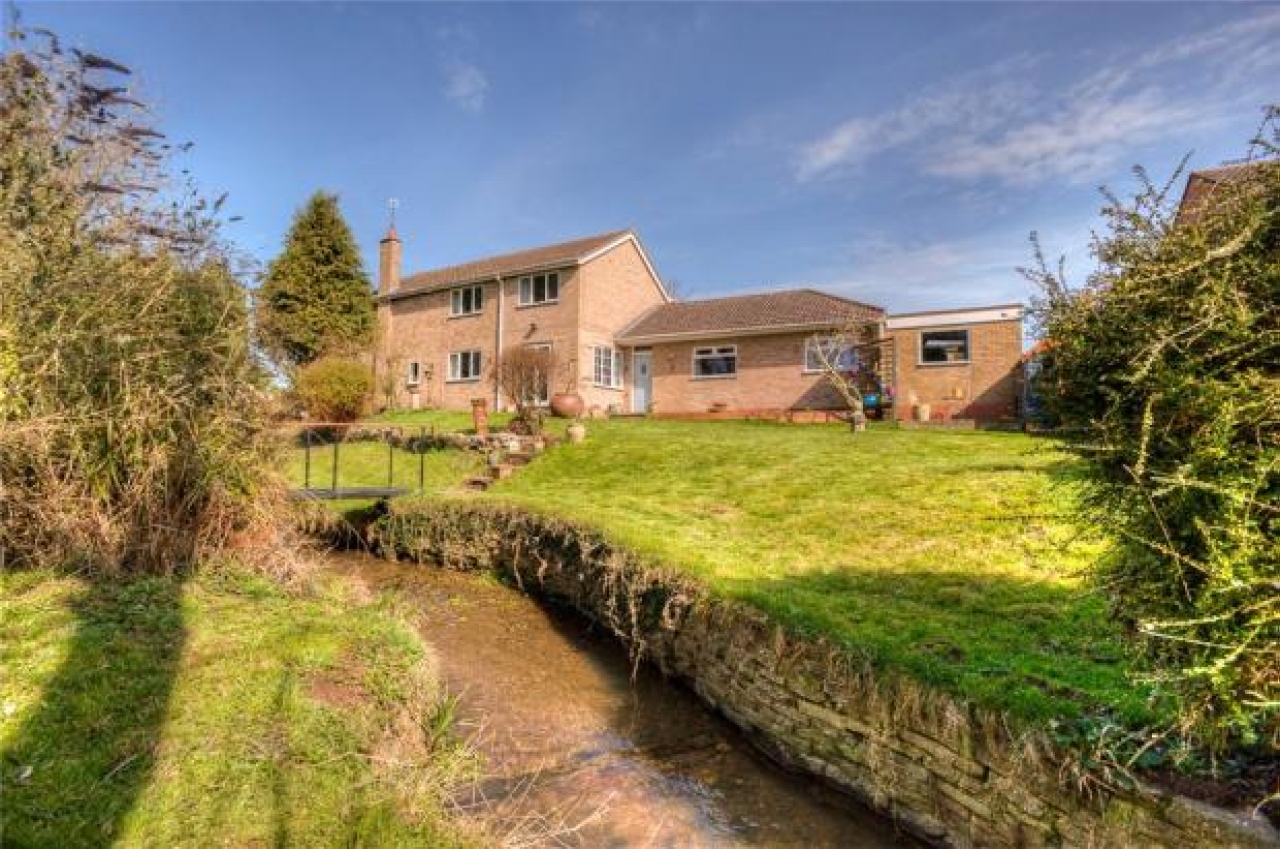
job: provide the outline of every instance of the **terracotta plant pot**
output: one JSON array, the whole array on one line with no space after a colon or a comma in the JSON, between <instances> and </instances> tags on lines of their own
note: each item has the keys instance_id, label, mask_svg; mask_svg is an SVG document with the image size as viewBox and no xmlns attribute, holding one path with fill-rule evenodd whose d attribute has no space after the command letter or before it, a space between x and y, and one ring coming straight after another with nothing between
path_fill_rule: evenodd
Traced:
<instances>
[{"instance_id":1,"label":"terracotta plant pot","mask_svg":"<svg viewBox=\"0 0 1280 849\"><path fill-rule=\"evenodd\" d=\"M553 395L550 400L550 407L554 416L561 418L575 418L581 415L584 409L584 402L581 396L575 392L564 392Z\"/></svg>"}]
</instances>

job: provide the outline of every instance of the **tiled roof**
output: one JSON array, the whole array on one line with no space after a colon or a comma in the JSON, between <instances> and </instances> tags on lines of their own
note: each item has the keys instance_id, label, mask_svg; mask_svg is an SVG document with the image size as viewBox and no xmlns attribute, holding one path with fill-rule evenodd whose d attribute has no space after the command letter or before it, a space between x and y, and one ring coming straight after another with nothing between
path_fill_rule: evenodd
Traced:
<instances>
[{"instance_id":1,"label":"tiled roof","mask_svg":"<svg viewBox=\"0 0 1280 849\"><path fill-rule=\"evenodd\" d=\"M1236 185L1253 178L1265 161L1255 161L1222 166L1217 168L1194 171L1188 177L1187 184L1180 202L1176 217L1177 223L1189 223L1194 221L1204 209L1221 187Z\"/></svg>"},{"instance_id":2,"label":"tiled roof","mask_svg":"<svg viewBox=\"0 0 1280 849\"><path fill-rule=\"evenodd\" d=\"M840 326L853 320L877 320L883 317L883 309L809 289L799 289L694 301L675 302L657 306L640 318L620 334L619 339L625 341L645 339L654 337L712 335L738 331L765 331L795 328Z\"/></svg>"},{"instance_id":3,"label":"tiled roof","mask_svg":"<svg viewBox=\"0 0 1280 849\"><path fill-rule=\"evenodd\" d=\"M497 276L512 275L528 271L574 265L589 255L630 234L630 230L619 230L560 243L493 256L457 265L415 273L404 277L396 291L395 296L432 291L468 282L489 280Z\"/></svg>"}]
</instances>

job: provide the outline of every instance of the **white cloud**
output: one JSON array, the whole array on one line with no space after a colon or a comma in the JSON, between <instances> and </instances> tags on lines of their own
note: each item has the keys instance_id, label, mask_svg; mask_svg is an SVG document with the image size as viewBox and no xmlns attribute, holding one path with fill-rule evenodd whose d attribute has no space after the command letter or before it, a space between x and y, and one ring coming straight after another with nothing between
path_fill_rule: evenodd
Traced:
<instances>
[{"instance_id":1,"label":"white cloud","mask_svg":"<svg viewBox=\"0 0 1280 849\"><path fill-rule=\"evenodd\" d=\"M989 129L1008 119L1015 110L1030 97L1031 92L1023 80L1032 62L1023 58L967 75L946 85L926 92L889 111L874 116L850 118L826 134L802 147L796 174L803 181L828 173L845 171L858 167L875 154L932 137L937 132L960 124L978 131Z\"/></svg>"},{"instance_id":2,"label":"white cloud","mask_svg":"<svg viewBox=\"0 0 1280 849\"><path fill-rule=\"evenodd\" d=\"M469 112L478 113L484 108L489 87L488 79L481 69L471 63L455 63L446 68L446 79L444 93L447 98Z\"/></svg>"},{"instance_id":3,"label":"white cloud","mask_svg":"<svg viewBox=\"0 0 1280 849\"><path fill-rule=\"evenodd\" d=\"M1032 62L1006 62L922 92L897 107L877 114L850 118L798 148L795 171L800 182L845 176L887 150L916 161L924 173L970 182L989 180L1025 185L1044 180L1086 182L1100 176L1139 146L1219 121L1244 106L1255 108L1269 95L1265 83L1280 64L1280 51L1274 48L1280 33L1280 11L1267 9L1216 27L1174 39L1132 56L1105 63L1062 91L1045 91L1033 83Z\"/></svg>"},{"instance_id":4,"label":"white cloud","mask_svg":"<svg viewBox=\"0 0 1280 849\"><path fill-rule=\"evenodd\" d=\"M1085 183L1108 169L1135 147L1163 137L1172 132L1182 132L1209 119L1198 105L1169 99L1157 90L1144 90L1127 95L1115 90L1095 97L1072 98L1055 114L1017 125L991 135L961 130L949 144L945 154L931 158L925 168L928 173L970 181L993 178L1009 184L1030 184L1047 179Z\"/></svg>"}]
</instances>

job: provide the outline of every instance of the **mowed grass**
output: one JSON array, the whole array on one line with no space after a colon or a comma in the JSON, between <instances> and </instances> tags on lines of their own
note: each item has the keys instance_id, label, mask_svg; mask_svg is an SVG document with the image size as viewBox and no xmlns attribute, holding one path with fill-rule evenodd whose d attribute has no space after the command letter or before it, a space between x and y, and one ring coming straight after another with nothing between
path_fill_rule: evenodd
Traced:
<instances>
[{"instance_id":1,"label":"mowed grass","mask_svg":"<svg viewBox=\"0 0 1280 849\"><path fill-rule=\"evenodd\" d=\"M46 574L0 574L0 751L4 773L0 804L0 845L29 847L122 846L450 846L467 842L443 811L440 795L467 765L465 752L445 746L422 749L412 786L377 760L382 747L407 716L427 734L439 711L432 669L414 632L389 610L363 600L336 578L306 597L286 593L259 576L219 573L185 583L163 578L93 584L78 578Z\"/></svg>"},{"instance_id":2,"label":"mowed grass","mask_svg":"<svg viewBox=\"0 0 1280 849\"><path fill-rule=\"evenodd\" d=\"M390 411L371 417L368 421L399 425L408 428L427 427L443 432L460 432L469 433L475 431L471 411L461 411L430 409L420 410L400 410ZM512 414L507 412L490 412L489 419L491 427L498 428L506 426L512 418Z\"/></svg>"},{"instance_id":3,"label":"mowed grass","mask_svg":"<svg viewBox=\"0 0 1280 849\"><path fill-rule=\"evenodd\" d=\"M1145 692L1130 682L1117 628L1109 621L1103 600L1087 590L1081 573L1103 543L1065 519L1071 463L1050 441L1009 433L912 431L881 427L854 436L843 426L795 426L740 422L615 421L590 423L585 445L557 447L485 495L589 523L643 555L694 574L717 593L755 605L802 633L827 636L853 652L984 705L1035 721L1107 710L1137 724L1153 717Z\"/></svg>"}]
</instances>

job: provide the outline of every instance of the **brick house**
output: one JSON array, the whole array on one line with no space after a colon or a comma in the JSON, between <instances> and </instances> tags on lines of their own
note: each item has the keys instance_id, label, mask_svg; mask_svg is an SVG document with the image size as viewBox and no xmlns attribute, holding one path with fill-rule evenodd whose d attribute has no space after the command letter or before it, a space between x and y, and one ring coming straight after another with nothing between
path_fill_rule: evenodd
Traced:
<instances>
[{"instance_id":1,"label":"brick house","mask_svg":"<svg viewBox=\"0 0 1280 849\"><path fill-rule=\"evenodd\" d=\"M815 347L830 343L833 332L859 323L881 352L878 373L888 392L898 399L894 415L909 419L917 405L929 405L932 419L1003 419L1017 416L1022 309L1019 305L890 316L882 308L806 288L692 301L673 300L634 231L617 231L400 277L401 242L393 230L381 241L378 297L379 341L375 361L386 400L395 406L464 409L477 397L501 409L504 400L490 378L491 365L505 352L525 345L549 349L557 365L550 390L576 390L590 408L613 412L687 416L788 414L841 409L840 398L823 376Z\"/></svg>"},{"instance_id":2,"label":"brick house","mask_svg":"<svg viewBox=\"0 0 1280 849\"><path fill-rule=\"evenodd\" d=\"M401 242L393 229L380 243L378 311L379 351L375 361L384 395L400 407L468 408L473 398L485 398L498 409L504 402L489 376L492 365L503 352L522 346L549 349L559 373L551 376L551 391L573 387L591 407L623 409L626 395L622 353L615 343L616 335L640 313L671 300L637 236L629 231L618 231L400 277Z\"/></svg>"}]
</instances>

